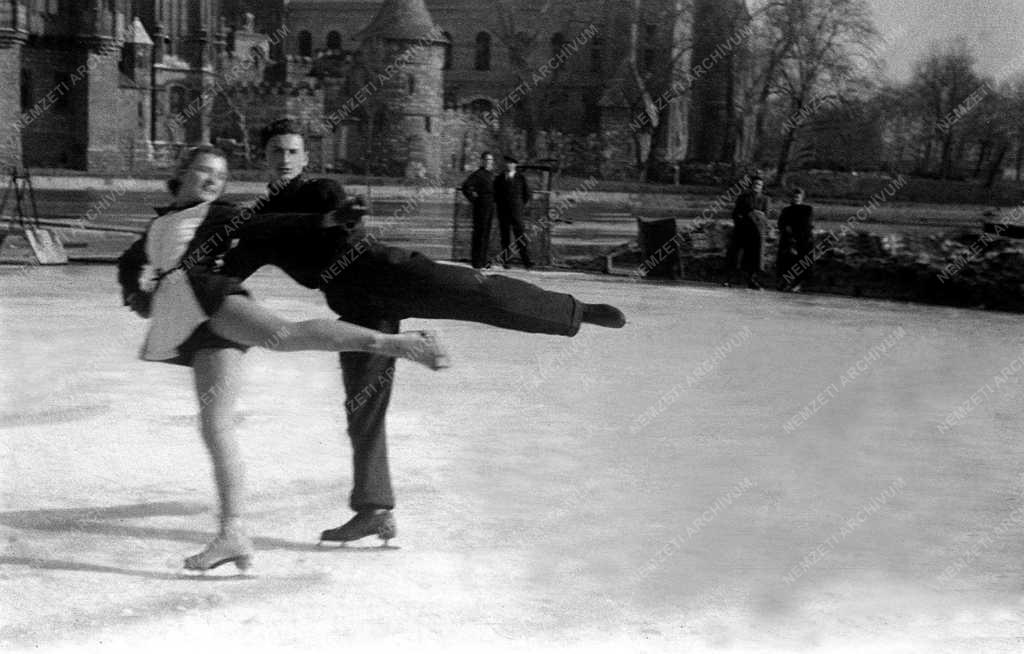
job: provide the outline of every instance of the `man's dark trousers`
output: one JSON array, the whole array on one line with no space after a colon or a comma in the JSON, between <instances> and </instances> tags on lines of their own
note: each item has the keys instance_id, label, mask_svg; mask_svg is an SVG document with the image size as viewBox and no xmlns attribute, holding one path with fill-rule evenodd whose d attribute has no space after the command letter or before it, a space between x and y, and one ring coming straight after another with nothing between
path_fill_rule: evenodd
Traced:
<instances>
[{"instance_id":1,"label":"man's dark trousers","mask_svg":"<svg viewBox=\"0 0 1024 654\"><path fill-rule=\"evenodd\" d=\"M339 354L346 399L345 405L349 436L353 452L353 485L349 501L350 507L355 511L374 508L393 508L395 503L390 474L386 438L386 414L392 391L396 362L394 358L359 352L343 352ZM340 318L349 322L388 333L399 333L399 321L353 312Z\"/></svg>"},{"instance_id":2,"label":"man's dark trousers","mask_svg":"<svg viewBox=\"0 0 1024 654\"><path fill-rule=\"evenodd\" d=\"M483 268L488 262L488 252L494 212L494 203L490 197L480 197L473 204L473 222L471 242L471 265L475 268Z\"/></svg>"},{"instance_id":3,"label":"man's dark trousers","mask_svg":"<svg viewBox=\"0 0 1024 654\"><path fill-rule=\"evenodd\" d=\"M525 178L520 174L515 174L510 178L506 172L494 178L494 198L497 211L502 251L500 257L504 265L517 253L526 267L532 266L524 220L525 205L530 201L532 194Z\"/></svg>"},{"instance_id":4,"label":"man's dark trousers","mask_svg":"<svg viewBox=\"0 0 1024 654\"><path fill-rule=\"evenodd\" d=\"M577 334L582 318L582 304L570 295L546 291L534 285L501 275L484 275L470 268L437 263L418 253L383 245L368 233L362 221L337 229L294 234L288 220L282 220L279 232L243 239L226 256L222 273L244 279L264 265L275 265L304 287L322 290L330 307L345 321L397 334L400 320L411 317L472 321L520 331L571 336ZM394 502L387 459L385 417L393 383L395 359L366 353L342 353L340 357L347 400L348 431L353 449L353 487L349 505L356 511L369 508L393 508ZM339 207L345 196L340 186L330 180L299 177L262 204L261 212L326 213Z\"/></svg>"},{"instance_id":5,"label":"man's dark trousers","mask_svg":"<svg viewBox=\"0 0 1024 654\"><path fill-rule=\"evenodd\" d=\"M492 173L484 168L479 168L466 179L461 188L463 194L472 206L471 263L474 268L483 268L488 264L489 260L488 252L494 211L494 200L493 191L494 179Z\"/></svg>"},{"instance_id":6,"label":"man's dark trousers","mask_svg":"<svg viewBox=\"0 0 1024 654\"><path fill-rule=\"evenodd\" d=\"M569 295L546 291L526 282L499 275L486 275L467 268L437 263L418 253L376 244L357 257L323 288L329 307L345 321L397 334L401 318L417 318L471 321L519 331L572 336L578 331L582 316L582 305ZM385 418L395 374L395 359L363 353L340 353L347 399L346 406L350 439L353 447L354 483L349 505L356 511L372 508L393 508L395 504L387 456Z\"/></svg>"}]
</instances>

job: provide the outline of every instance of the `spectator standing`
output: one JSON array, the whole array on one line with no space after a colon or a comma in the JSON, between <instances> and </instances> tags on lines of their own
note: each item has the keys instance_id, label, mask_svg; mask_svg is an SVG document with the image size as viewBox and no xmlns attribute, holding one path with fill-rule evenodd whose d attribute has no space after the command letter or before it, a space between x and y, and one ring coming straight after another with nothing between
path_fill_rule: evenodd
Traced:
<instances>
[{"instance_id":1,"label":"spectator standing","mask_svg":"<svg viewBox=\"0 0 1024 654\"><path fill-rule=\"evenodd\" d=\"M480 166L464 182L461 188L463 194L472 206L471 265L477 269L490 267L488 250L494 211L494 176L492 172L494 165L494 156L488 151L483 151L480 157Z\"/></svg>"},{"instance_id":2,"label":"spectator standing","mask_svg":"<svg viewBox=\"0 0 1024 654\"><path fill-rule=\"evenodd\" d=\"M805 193L803 189L796 187L790 191L790 204L781 210L778 221L779 241L777 260L777 281L779 290L794 292L800 291L803 283L810 279L813 258L811 254L813 247L813 206L804 203Z\"/></svg>"},{"instance_id":3,"label":"spectator standing","mask_svg":"<svg viewBox=\"0 0 1024 654\"><path fill-rule=\"evenodd\" d=\"M748 288L755 289L763 289L759 277L764 267L764 241L768 226L767 220L770 207L770 200L764 192L764 180L759 177L754 177L748 190L737 197L732 215L733 221L733 230L726 256L726 262L731 280L734 271L738 268L745 274Z\"/></svg>"}]
</instances>

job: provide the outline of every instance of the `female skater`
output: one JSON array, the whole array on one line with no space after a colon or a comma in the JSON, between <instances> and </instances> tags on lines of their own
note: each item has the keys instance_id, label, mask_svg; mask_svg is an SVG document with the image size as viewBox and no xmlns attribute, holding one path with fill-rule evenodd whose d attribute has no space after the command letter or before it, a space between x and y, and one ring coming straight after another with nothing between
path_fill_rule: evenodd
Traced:
<instances>
[{"instance_id":1,"label":"female skater","mask_svg":"<svg viewBox=\"0 0 1024 654\"><path fill-rule=\"evenodd\" d=\"M118 263L125 304L152 321L140 356L144 359L192 366L199 405L202 436L212 459L220 505L220 529L217 537L200 552L185 559L185 569L207 570L232 561L241 571L250 567L254 549L242 526L243 502L243 468L232 428L237 389L236 381L242 353L251 345L279 351L319 350L363 352L410 359L436 369L447 366L445 352L431 332L387 334L341 321L322 319L295 322L287 321L252 300L237 280L219 274L206 257L213 252L223 252L229 245L224 235L233 233L238 236L258 234L263 223L258 216L241 214L230 204L214 202L222 195L228 173L225 154L212 146L191 149L168 185L175 198L171 208L152 222L146 235L125 252ZM323 220L323 216L304 216L306 223Z\"/></svg>"}]
</instances>

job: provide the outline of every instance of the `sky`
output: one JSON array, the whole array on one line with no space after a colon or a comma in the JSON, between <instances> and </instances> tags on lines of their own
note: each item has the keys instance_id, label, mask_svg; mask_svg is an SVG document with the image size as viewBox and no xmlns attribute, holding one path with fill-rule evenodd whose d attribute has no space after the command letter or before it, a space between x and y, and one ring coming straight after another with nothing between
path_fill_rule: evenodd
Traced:
<instances>
[{"instance_id":1,"label":"sky","mask_svg":"<svg viewBox=\"0 0 1024 654\"><path fill-rule=\"evenodd\" d=\"M928 51L931 42L948 43L958 35L963 35L977 58L977 71L983 75L991 75L1003 80L1011 71L1024 72L1024 0L868 0L874 10L876 25L886 42L879 47L887 64L887 74L893 80L904 81L909 78L914 62Z\"/></svg>"}]
</instances>

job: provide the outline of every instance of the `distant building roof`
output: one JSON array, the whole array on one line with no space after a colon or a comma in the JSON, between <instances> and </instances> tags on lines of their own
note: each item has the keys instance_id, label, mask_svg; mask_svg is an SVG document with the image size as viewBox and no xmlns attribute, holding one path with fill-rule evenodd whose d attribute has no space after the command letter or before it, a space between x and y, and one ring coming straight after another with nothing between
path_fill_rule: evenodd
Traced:
<instances>
[{"instance_id":1,"label":"distant building roof","mask_svg":"<svg viewBox=\"0 0 1024 654\"><path fill-rule=\"evenodd\" d=\"M143 25L139 17L136 16L133 21L126 42L141 45L154 45L154 44Z\"/></svg>"},{"instance_id":2,"label":"distant building roof","mask_svg":"<svg viewBox=\"0 0 1024 654\"><path fill-rule=\"evenodd\" d=\"M425 41L443 43L448 42L433 21L424 0L385 0L368 26L354 37L359 41L374 38L411 41Z\"/></svg>"}]
</instances>

